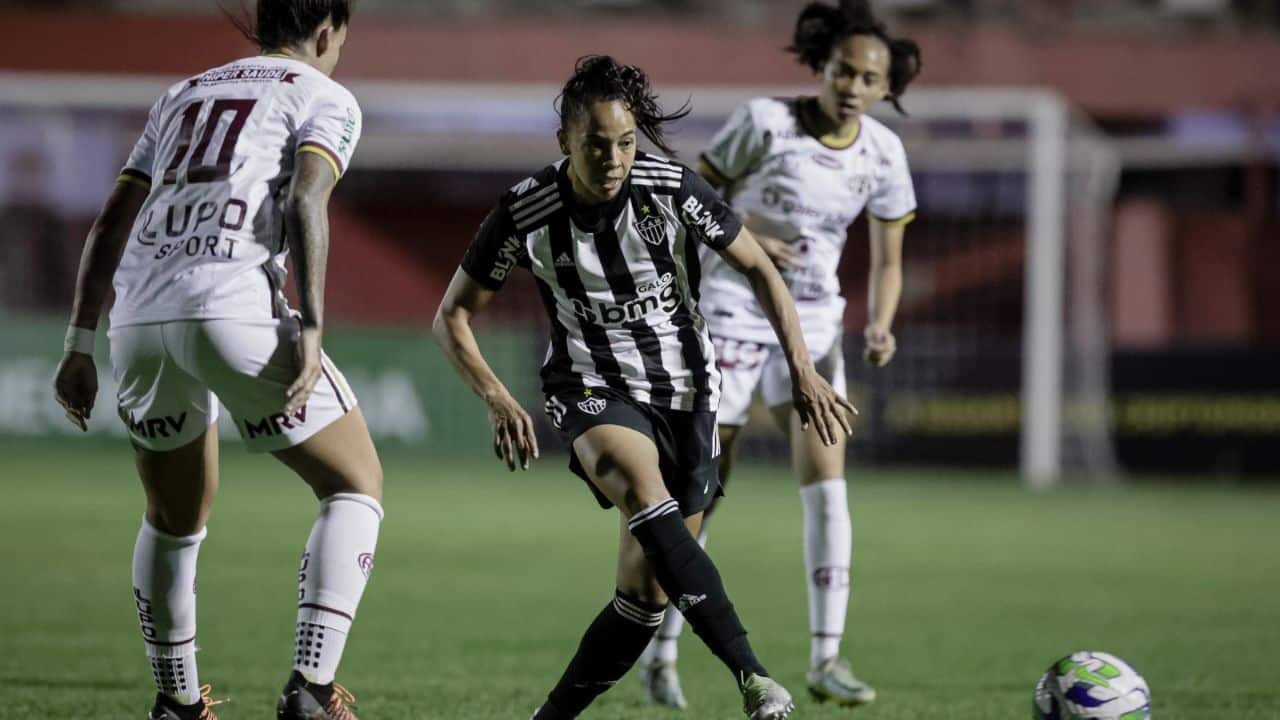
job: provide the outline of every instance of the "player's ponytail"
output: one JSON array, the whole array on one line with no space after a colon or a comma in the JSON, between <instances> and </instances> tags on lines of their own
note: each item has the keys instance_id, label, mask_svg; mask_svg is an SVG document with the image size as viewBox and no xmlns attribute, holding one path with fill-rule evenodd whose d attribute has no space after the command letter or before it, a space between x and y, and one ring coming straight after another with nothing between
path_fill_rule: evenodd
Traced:
<instances>
[{"instance_id":1,"label":"player's ponytail","mask_svg":"<svg viewBox=\"0 0 1280 720\"><path fill-rule=\"evenodd\" d=\"M246 9L241 5L238 11L232 12L219 0L219 7L241 33L263 51L285 48L297 45L311 36L326 21L330 19L335 30L350 22L352 0L257 0L256 11L251 21Z\"/></svg>"},{"instance_id":2,"label":"player's ponytail","mask_svg":"<svg viewBox=\"0 0 1280 720\"><path fill-rule=\"evenodd\" d=\"M576 63L574 74L565 84L555 104L562 128L567 126L569 120L585 110L592 102L621 100L635 118L637 127L653 145L668 154L675 154L666 141L663 126L686 116L690 111L688 101L675 112L665 114L657 102L657 95L653 90L646 74L638 66L621 64L606 54L581 57Z\"/></svg>"},{"instance_id":3,"label":"player's ponytail","mask_svg":"<svg viewBox=\"0 0 1280 720\"><path fill-rule=\"evenodd\" d=\"M921 71L922 64L920 47L912 39L891 37L884 24L874 16L868 0L840 0L838 7L819 2L809 3L801 12L797 20L792 45L786 49L796 56L798 61L819 73L829 59L833 46L849 37L857 35L869 35L879 38L890 51L889 88L888 100L899 113L906 114L900 101L908 86Z\"/></svg>"}]
</instances>

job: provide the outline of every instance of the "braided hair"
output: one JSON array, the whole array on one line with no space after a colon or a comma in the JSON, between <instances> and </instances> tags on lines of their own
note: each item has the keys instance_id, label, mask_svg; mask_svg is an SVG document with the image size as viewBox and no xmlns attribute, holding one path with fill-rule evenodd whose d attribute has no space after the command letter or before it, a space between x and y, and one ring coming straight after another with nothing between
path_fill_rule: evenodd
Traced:
<instances>
[{"instance_id":1,"label":"braided hair","mask_svg":"<svg viewBox=\"0 0 1280 720\"><path fill-rule=\"evenodd\" d=\"M891 62L888 77L889 90L888 99L898 112L905 115L900 99L913 79L920 73L922 64L920 47L913 40L905 38L892 38L883 23L872 14L869 0L839 0L838 7L819 2L811 2L801 12L797 20L792 45L786 49L797 57L798 61L819 73L830 58L832 47L850 37L858 35L869 35L880 39L889 50Z\"/></svg>"},{"instance_id":2,"label":"braided hair","mask_svg":"<svg viewBox=\"0 0 1280 720\"><path fill-rule=\"evenodd\" d=\"M245 37L265 51L295 46L307 40L326 20L331 20L334 29L340 28L350 21L352 0L257 0L256 11L251 21L241 4L240 12L232 12L220 0L219 8Z\"/></svg>"},{"instance_id":3,"label":"braided hair","mask_svg":"<svg viewBox=\"0 0 1280 720\"><path fill-rule=\"evenodd\" d=\"M562 128L567 126L572 118L586 111L590 104L601 101L621 101L634 116L637 127L653 145L668 154L675 154L666 141L663 126L686 116L691 112L688 101L673 113L665 114L657 102L657 95L652 88L646 74L637 66L620 64L612 57L605 55L592 55L579 58L573 75L565 84L555 103Z\"/></svg>"}]
</instances>

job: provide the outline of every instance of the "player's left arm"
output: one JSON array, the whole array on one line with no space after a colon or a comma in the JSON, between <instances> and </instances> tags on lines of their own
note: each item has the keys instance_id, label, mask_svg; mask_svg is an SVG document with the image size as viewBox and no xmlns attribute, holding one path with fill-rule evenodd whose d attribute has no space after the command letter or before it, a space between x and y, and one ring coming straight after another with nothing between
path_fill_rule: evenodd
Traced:
<instances>
[{"instance_id":1,"label":"player's left arm","mask_svg":"<svg viewBox=\"0 0 1280 720\"><path fill-rule=\"evenodd\" d=\"M868 321L864 333L864 361L875 367L882 367L891 360L896 351L896 340L891 330L898 306L902 287L903 240L906 226L914 219L917 203L905 148L900 139L890 134L883 144L880 162L885 171L867 202L870 240L870 261L868 283Z\"/></svg>"},{"instance_id":2,"label":"player's left arm","mask_svg":"<svg viewBox=\"0 0 1280 720\"><path fill-rule=\"evenodd\" d=\"M870 264L868 276L868 323L864 331L865 344L864 361L875 367L882 367L889 363L896 351L896 340L891 329L900 300L902 285L902 253L906 222L887 222L871 217L869 221L870 249Z\"/></svg>"},{"instance_id":3,"label":"player's left arm","mask_svg":"<svg viewBox=\"0 0 1280 720\"><path fill-rule=\"evenodd\" d=\"M87 237L79 266L69 327L64 345L64 354L57 369L54 382L55 398L64 409L69 420L83 431L87 431L87 423L95 403L98 388L96 367L92 355L95 335L101 313L116 270L136 219L149 194L150 184L137 173L126 173L121 175Z\"/></svg>"},{"instance_id":4,"label":"player's left arm","mask_svg":"<svg viewBox=\"0 0 1280 720\"><path fill-rule=\"evenodd\" d=\"M293 413L305 405L323 372L321 360L325 278L330 240L328 213L328 203L337 179L331 162L316 154L299 152L296 156L295 169L283 210L286 233L296 269L301 327L298 350L299 370L295 380L286 390L285 413Z\"/></svg>"},{"instance_id":5,"label":"player's left arm","mask_svg":"<svg viewBox=\"0 0 1280 720\"><path fill-rule=\"evenodd\" d=\"M829 446L836 442L838 429L850 436L852 429L845 410L857 414L856 408L846 399L838 394L817 371L807 349L794 301L782 277L774 263L747 229L743 227L731 243L719 251L727 263L746 276L761 307L770 321L782 345L791 373L794 407L799 412L804 428L812 420L824 444Z\"/></svg>"}]
</instances>

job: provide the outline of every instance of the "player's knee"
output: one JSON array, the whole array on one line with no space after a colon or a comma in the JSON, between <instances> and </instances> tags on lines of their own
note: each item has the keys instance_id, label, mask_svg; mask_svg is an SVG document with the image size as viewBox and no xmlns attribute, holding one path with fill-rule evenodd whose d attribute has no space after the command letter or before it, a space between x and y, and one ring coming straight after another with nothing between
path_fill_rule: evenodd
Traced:
<instances>
[{"instance_id":1,"label":"player's knee","mask_svg":"<svg viewBox=\"0 0 1280 720\"><path fill-rule=\"evenodd\" d=\"M208 513L197 509L193 511L188 509L179 510L156 507L150 507L146 514L147 522L155 529L165 534L178 537L185 537L197 534L205 527Z\"/></svg>"}]
</instances>

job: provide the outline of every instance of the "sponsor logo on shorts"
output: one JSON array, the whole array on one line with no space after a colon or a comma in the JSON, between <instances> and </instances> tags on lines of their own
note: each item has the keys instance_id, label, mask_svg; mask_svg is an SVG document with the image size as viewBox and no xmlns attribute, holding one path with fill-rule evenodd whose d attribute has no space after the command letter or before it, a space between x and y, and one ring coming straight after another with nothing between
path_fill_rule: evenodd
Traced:
<instances>
[{"instance_id":1,"label":"sponsor logo on shorts","mask_svg":"<svg viewBox=\"0 0 1280 720\"><path fill-rule=\"evenodd\" d=\"M366 579L368 579L373 568L374 556L372 553L362 553L358 555L357 562L359 567Z\"/></svg>"},{"instance_id":2,"label":"sponsor logo on shorts","mask_svg":"<svg viewBox=\"0 0 1280 720\"><path fill-rule=\"evenodd\" d=\"M708 597L704 594L695 595L691 594L683 594L678 600L676 605L681 613L685 613L690 609L703 601Z\"/></svg>"},{"instance_id":3,"label":"sponsor logo on shorts","mask_svg":"<svg viewBox=\"0 0 1280 720\"><path fill-rule=\"evenodd\" d=\"M606 400L594 397L590 397L577 403L577 405L582 411L594 416L598 415L606 409L607 404Z\"/></svg>"},{"instance_id":4,"label":"sponsor logo on shorts","mask_svg":"<svg viewBox=\"0 0 1280 720\"><path fill-rule=\"evenodd\" d=\"M814 585L820 588L845 588L849 586L850 582L850 575L849 568L845 567L820 567L815 570L813 574L813 579Z\"/></svg>"},{"instance_id":5,"label":"sponsor logo on shorts","mask_svg":"<svg viewBox=\"0 0 1280 720\"><path fill-rule=\"evenodd\" d=\"M150 439L177 437L184 427L187 416L185 411L176 418L167 415L151 418L135 419L132 413L127 413L121 409L119 414L133 435Z\"/></svg>"},{"instance_id":6,"label":"sponsor logo on shorts","mask_svg":"<svg viewBox=\"0 0 1280 720\"><path fill-rule=\"evenodd\" d=\"M290 416L283 413L276 413L256 421L252 421L247 419L243 421L247 439L253 439L260 436L271 437L283 434L288 430L294 429L298 426L304 425L306 421L307 408L305 405Z\"/></svg>"}]
</instances>

